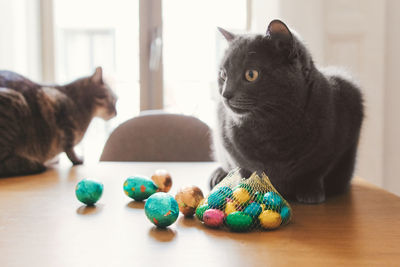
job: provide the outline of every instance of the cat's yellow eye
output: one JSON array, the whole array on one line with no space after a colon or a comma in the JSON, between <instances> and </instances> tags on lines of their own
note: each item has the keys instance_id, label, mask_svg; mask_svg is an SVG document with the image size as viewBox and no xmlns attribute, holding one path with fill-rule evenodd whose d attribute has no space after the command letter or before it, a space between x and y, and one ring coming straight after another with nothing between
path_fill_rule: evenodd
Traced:
<instances>
[{"instance_id":1,"label":"cat's yellow eye","mask_svg":"<svg viewBox=\"0 0 400 267\"><path fill-rule=\"evenodd\" d=\"M250 82L253 82L257 80L259 76L259 72L256 70L246 70L245 75L246 80Z\"/></svg>"},{"instance_id":2,"label":"cat's yellow eye","mask_svg":"<svg viewBox=\"0 0 400 267\"><path fill-rule=\"evenodd\" d=\"M226 72L222 69L221 68L219 75L222 80L226 80Z\"/></svg>"}]
</instances>

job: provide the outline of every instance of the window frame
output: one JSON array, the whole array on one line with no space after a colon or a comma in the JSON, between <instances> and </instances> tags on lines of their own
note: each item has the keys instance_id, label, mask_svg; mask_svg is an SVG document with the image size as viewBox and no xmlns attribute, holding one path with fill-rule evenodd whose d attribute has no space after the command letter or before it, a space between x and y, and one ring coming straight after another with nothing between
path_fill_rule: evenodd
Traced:
<instances>
[{"instance_id":1,"label":"window frame","mask_svg":"<svg viewBox=\"0 0 400 267\"><path fill-rule=\"evenodd\" d=\"M139 2L139 62L140 104L140 111L155 109L163 109L164 105L163 101L164 95L162 42L162 0L138 0ZM55 82L55 45L54 22L54 5L53 0L39 0L41 53L41 60L42 80L45 82ZM251 29L252 18L251 13L253 0L247 0L247 8L246 12L247 18L247 30Z\"/></svg>"}]
</instances>

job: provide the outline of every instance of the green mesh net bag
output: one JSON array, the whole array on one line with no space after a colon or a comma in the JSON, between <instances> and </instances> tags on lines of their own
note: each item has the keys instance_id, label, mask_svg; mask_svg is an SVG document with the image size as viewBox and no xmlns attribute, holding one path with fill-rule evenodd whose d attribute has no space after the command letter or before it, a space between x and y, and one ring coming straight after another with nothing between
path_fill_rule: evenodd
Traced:
<instances>
[{"instance_id":1,"label":"green mesh net bag","mask_svg":"<svg viewBox=\"0 0 400 267\"><path fill-rule=\"evenodd\" d=\"M241 232L253 230L268 230L275 229L290 222L292 212L289 204L277 191L273 186L265 173L259 174L255 172L247 179L243 179L240 174L240 169L235 169L228 174L219 184L215 186L208 196L204 200L196 209L196 217L200 220L207 226L215 228L226 227L231 230Z\"/></svg>"}]
</instances>

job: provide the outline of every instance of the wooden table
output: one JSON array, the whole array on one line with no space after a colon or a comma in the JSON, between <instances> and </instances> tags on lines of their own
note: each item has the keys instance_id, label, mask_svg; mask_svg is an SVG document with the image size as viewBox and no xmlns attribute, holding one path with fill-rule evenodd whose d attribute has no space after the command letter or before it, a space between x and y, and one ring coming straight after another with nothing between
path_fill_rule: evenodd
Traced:
<instances>
[{"instance_id":1,"label":"wooden table","mask_svg":"<svg viewBox=\"0 0 400 267\"><path fill-rule=\"evenodd\" d=\"M148 221L143 211L144 203L131 201L123 192L122 185L126 177L135 174L151 175L156 168L166 168L173 176L173 186L171 192L173 196L180 187L194 184L200 186L206 193L208 176L215 167L216 163L101 163L97 165L76 167L58 166L40 175L0 179L0 266L204 266L367 266L400 266L400 198L359 179L355 180L348 194L333 198L320 205L308 205L292 204L294 216L290 224L278 230L267 232L235 233L207 228L196 219L185 219L181 214L175 224L165 230L159 230ZM104 193L96 207L86 207L75 199L74 188L78 181L85 177L96 178L104 183Z\"/></svg>"}]
</instances>

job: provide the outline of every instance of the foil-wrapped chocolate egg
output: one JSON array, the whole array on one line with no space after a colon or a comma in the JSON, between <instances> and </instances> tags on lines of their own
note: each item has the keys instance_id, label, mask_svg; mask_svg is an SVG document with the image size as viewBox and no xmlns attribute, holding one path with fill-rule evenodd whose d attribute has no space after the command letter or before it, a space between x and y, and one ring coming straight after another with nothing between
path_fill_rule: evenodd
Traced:
<instances>
[{"instance_id":1,"label":"foil-wrapped chocolate egg","mask_svg":"<svg viewBox=\"0 0 400 267\"><path fill-rule=\"evenodd\" d=\"M240 211L237 211L230 214L226 217L226 223L231 230L236 231L245 231L249 230L253 222L253 221L252 217Z\"/></svg>"},{"instance_id":2,"label":"foil-wrapped chocolate egg","mask_svg":"<svg viewBox=\"0 0 400 267\"><path fill-rule=\"evenodd\" d=\"M226 203L225 210L224 210L226 215L230 215L229 214L237 211L236 204L235 202L229 199L228 199Z\"/></svg>"},{"instance_id":3,"label":"foil-wrapped chocolate egg","mask_svg":"<svg viewBox=\"0 0 400 267\"><path fill-rule=\"evenodd\" d=\"M145 177L135 176L131 176L126 179L123 185L123 188L126 195L133 199L137 201L141 201L148 198L150 196L156 192L158 187L154 184L154 182L149 179Z\"/></svg>"},{"instance_id":4,"label":"foil-wrapped chocolate egg","mask_svg":"<svg viewBox=\"0 0 400 267\"><path fill-rule=\"evenodd\" d=\"M174 198L170 195L166 193L162 192L158 192L149 197L146 202L144 207L147 218L154 224L159 227L166 227L170 225L175 222L178 217L179 213L179 209L178 204Z\"/></svg>"},{"instance_id":5,"label":"foil-wrapped chocolate egg","mask_svg":"<svg viewBox=\"0 0 400 267\"><path fill-rule=\"evenodd\" d=\"M154 174L151 177L151 178L158 188L157 192L169 192L172 186L172 180L171 176L166 170L160 169L158 170L156 170Z\"/></svg>"},{"instance_id":6,"label":"foil-wrapped chocolate egg","mask_svg":"<svg viewBox=\"0 0 400 267\"><path fill-rule=\"evenodd\" d=\"M83 203L87 205L93 205L99 200L102 195L103 191L103 185L102 183L95 180L87 179L83 179L76 185L75 192L77 199Z\"/></svg>"},{"instance_id":7,"label":"foil-wrapped chocolate egg","mask_svg":"<svg viewBox=\"0 0 400 267\"><path fill-rule=\"evenodd\" d=\"M205 211L209 209L209 208L208 204L203 204L199 205L196 209L196 212L195 213L197 218L201 221L203 221L203 216Z\"/></svg>"},{"instance_id":8,"label":"foil-wrapped chocolate egg","mask_svg":"<svg viewBox=\"0 0 400 267\"><path fill-rule=\"evenodd\" d=\"M225 216L224 212L220 210L216 209L209 209L205 211L203 215L203 220L204 224L208 226L213 228L217 228L223 225L224 220Z\"/></svg>"},{"instance_id":9,"label":"foil-wrapped chocolate egg","mask_svg":"<svg viewBox=\"0 0 400 267\"><path fill-rule=\"evenodd\" d=\"M238 203L242 205L248 202L249 201L251 196L250 195L247 189L242 187L239 187L233 191L233 197Z\"/></svg>"},{"instance_id":10,"label":"foil-wrapped chocolate egg","mask_svg":"<svg viewBox=\"0 0 400 267\"><path fill-rule=\"evenodd\" d=\"M267 209L271 209L276 211L280 211L281 205L282 207L283 202L282 198L276 193L271 191L272 192L269 192L265 193L263 201L267 208Z\"/></svg>"},{"instance_id":11,"label":"foil-wrapped chocolate egg","mask_svg":"<svg viewBox=\"0 0 400 267\"><path fill-rule=\"evenodd\" d=\"M203 193L202 193L201 189L196 186L189 186L179 190L177 194L175 196L176 201L178 202L179 208L179 209L184 215L185 216L190 217L188 216L193 216L200 201L204 199Z\"/></svg>"},{"instance_id":12,"label":"foil-wrapped chocolate egg","mask_svg":"<svg viewBox=\"0 0 400 267\"><path fill-rule=\"evenodd\" d=\"M243 212L248 215L254 218L256 218L260 215L263 210L262 206L258 203L254 202L252 202L245 208Z\"/></svg>"},{"instance_id":13,"label":"foil-wrapped chocolate egg","mask_svg":"<svg viewBox=\"0 0 400 267\"><path fill-rule=\"evenodd\" d=\"M260 214L258 218L259 218L260 224L263 228L268 229L274 229L280 226L280 225L282 221L280 214L278 212L271 210L265 210Z\"/></svg>"},{"instance_id":14,"label":"foil-wrapped chocolate egg","mask_svg":"<svg viewBox=\"0 0 400 267\"><path fill-rule=\"evenodd\" d=\"M291 214L291 210L289 206L285 205L281 208L280 215L282 219L282 224L284 224L290 220Z\"/></svg>"},{"instance_id":15,"label":"foil-wrapped chocolate egg","mask_svg":"<svg viewBox=\"0 0 400 267\"><path fill-rule=\"evenodd\" d=\"M230 198L232 195L232 189L226 186L224 186L217 189L209 195L208 200L208 205L212 208L223 209L226 203L226 198Z\"/></svg>"}]
</instances>

